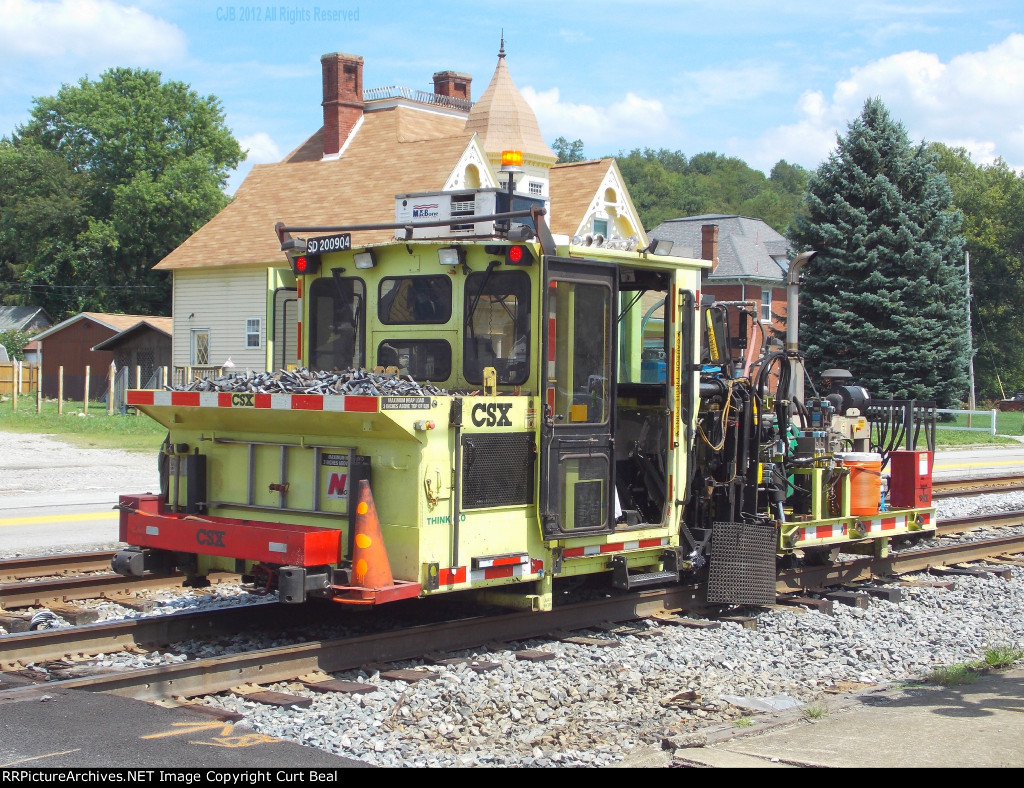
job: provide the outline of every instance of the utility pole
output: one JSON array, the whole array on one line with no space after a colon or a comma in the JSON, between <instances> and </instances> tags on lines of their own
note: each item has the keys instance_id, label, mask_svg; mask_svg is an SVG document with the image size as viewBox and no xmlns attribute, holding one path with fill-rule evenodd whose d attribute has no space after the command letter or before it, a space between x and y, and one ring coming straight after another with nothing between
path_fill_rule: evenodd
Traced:
<instances>
[{"instance_id":1,"label":"utility pole","mask_svg":"<svg viewBox=\"0 0 1024 788\"><path fill-rule=\"evenodd\" d=\"M971 412L976 409L975 390L974 356L971 321L971 297L970 274L970 258L969 251L965 251L965 271L966 293L967 327L967 331L969 358L969 393L968 408Z\"/></svg>"}]
</instances>

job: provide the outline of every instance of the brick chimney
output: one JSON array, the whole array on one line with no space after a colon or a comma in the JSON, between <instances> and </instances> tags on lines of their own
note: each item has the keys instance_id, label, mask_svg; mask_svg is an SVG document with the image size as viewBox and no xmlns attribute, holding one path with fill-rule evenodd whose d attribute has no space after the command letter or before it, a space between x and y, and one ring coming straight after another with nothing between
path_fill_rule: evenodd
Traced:
<instances>
[{"instance_id":1,"label":"brick chimney","mask_svg":"<svg viewBox=\"0 0 1024 788\"><path fill-rule=\"evenodd\" d=\"M362 82L363 60L361 56L343 53L332 53L321 56L323 83L323 154L326 156L339 153L346 140L363 113L364 108Z\"/></svg>"},{"instance_id":2,"label":"brick chimney","mask_svg":"<svg viewBox=\"0 0 1024 788\"><path fill-rule=\"evenodd\" d=\"M712 261L711 271L713 272L718 264L718 225L702 225L701 230L701 259Z\"/></svg>"},{"instance_id":3,"label":"brick chimney","mask_svg":"<svg viewBox=\"0 0 1024 788\"><path fill-rule=\"evenodd\" d=\"M460 99L471 100L471 85L472 79L470 75L453 71L436 72L433 76L435 94Z\"/></svg>"}]
</instances>

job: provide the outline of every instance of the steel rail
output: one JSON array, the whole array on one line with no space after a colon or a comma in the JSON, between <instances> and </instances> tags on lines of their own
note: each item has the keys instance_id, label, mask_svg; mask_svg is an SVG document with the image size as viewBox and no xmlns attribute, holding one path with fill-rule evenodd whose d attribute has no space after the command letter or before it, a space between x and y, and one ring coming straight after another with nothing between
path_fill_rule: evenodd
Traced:
<instances>
[{"instance_id":1,"label":"steel rail","mask_svg":"<svg viewBox=\"0 0 1024 788\"><path fill-rule=\"evenodd\" d=\"M1024 535L941 546L892 554L882 558L868 556L827 566L780 570L777 580L777 592L789 592L851 584L870 580L887 579L895 575L923 571L933 568L996 557L1005 554L1024 553Z\"/></svg>"},{"instance_id":2,"label":"steel rail","mask_svg":"<svg viewBox=\"0 0 1024 788\"><path fill-rule=\"evenodd\" d=\"M1011 492L1024 490L1024 476L1018 475L1007 475L986 477L932 480L933 499L944 499L954 497L966 497L1003 492Z\"/></svg>"},{"instance_id":3,"label":"steel rail","mask_svg":"<svg viewBox=\"0 0 1024 788\"><path fill-rule=\"evenodd\" d=\"M437 624L421 625L385 633L318 641L209 658L115 674L106 674L46 683L47 690L82 689L105 692L145 700L155 700L176 695L186 697L221 692L246 683L270 683L288 680L313 671L334 672L355 669L375 663L414 659L433 652L447 652L551 636L557 631L631 620L663 611L682 609L700 603L696 587L679 586L564 606L542 614L528 611L476 617Z\"/></svg>"},{"instance_id":4,"label":"steel rail","mask_svg":"<svg viewBox=\"0 0 1024 788\"><path fill-rule=\"evenodd\" d=\"M37 577L94 571L109 571L111 560L117 551L109 550L16 558L0 560L0 583L8 583Z\"/></svg>"},{"instance_id":5,"label":"steel rail","mask_svg":"<svg viewBox=\"0 0 1024 788\"><path fill-rule=\"evenodd\" d=\"M946 535L965 532L978 528L1004 528L1024 525L1024 510L1014 510L1016 511L998 512L967 516L938 522L936 530L938 535Z\"/></svg>"},{"instance_id":6,"label":"steel rail","mask_svg":"<svg viewBox=\"0 0 1024 788\"><path fill-rule=\"evenodd\" d=\"M152 648L199 637L208 637L254 629L280 629L323 622L322 607L319 616L312 606L292 606L269 602L265 604L250 604L216 610L155 615L79 626L0 635L0 667L12 669L29 664L61 659L69 656L111 653L130 648Z\"/></svg>"},{"instance_id":7,"label":"steel rail","mask_svg":"<svg viewBox=\"0 0 1024 788\"><path fill-rule=\"evenodd\" d=\"M246 682L270 682L286 680L313 670L331 672L361 667L369 663L417 658L433 651L452 651L481 646L487 643L550 636L554 630L584 628L602 623L629 620L663 611L721 608L707 605L700 587L677 586L560 607L550 613L525 612L473 618L376 634L281 647L111 675L47 683L55 686L82 687L149 699L171 694L190 695L218 692ZM324 609L340 612L328 603L297 606L273 604L236 607L209 612L173 614L69 628L0 636L0 662L8 667L58 659L71 654L107 653L129 647L163 645L191 638L252 629L273 630L331 621ZM829 566L780 570L775 591L782 594L854 583L1024 551L1024 535L892 554L886 558L864 557Z\"/></svg>"},{"instance_id":8,"label":"steel rail","mask_svg":"<svg viewBox=\"0 0 1024 788\"><path fill-rule=\"evenodd\" d=\"M117 595L128 595L143 590L180 586L185 576L182 572L162 575L145 575L141 577L126 577L113 573L13 583L0 584L0 609L9 610L16 608L98 598L111 598ZM237 581L240 577L234 573L218 572L208 576L213 583Z\"/></svg>"},{"instance_id":9,"label":"steel rail","mask_svg":"<svg viewBox=\"0 0 1024 788\"><path fill-rule=\"evenodd\" d=\"M316 671L327 673L356 669L378 663L420 658L425 654L456 651L537 638L557 636L557 632L631 620L667 611L691 610L705 606L702 590L695 586L677 586L558 607L549 613L521 612L461 619L363 636L309 642L120 673L86 677L48 683L46 687L101 691L143 700L155 700L172 696L191 697L222 692L246 683L275 683ZM842 585L1011 553L1024 552L1024 535L939 547L880 558L867 557L829 567L815 567L780 572L776 587L778 594L836 584Z\"/></svg>"}]
</instances>

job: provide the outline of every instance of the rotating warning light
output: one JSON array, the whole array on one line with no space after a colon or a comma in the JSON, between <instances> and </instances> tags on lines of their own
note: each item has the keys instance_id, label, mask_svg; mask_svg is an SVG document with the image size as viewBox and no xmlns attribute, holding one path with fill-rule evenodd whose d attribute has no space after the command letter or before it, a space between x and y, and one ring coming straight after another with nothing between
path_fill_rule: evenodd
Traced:
<instances>
[{"instance_id":1,"label":"rotating warning light","mask_svg":"<svg viewBox=\"0 0 1024 788\"><path fill-rule=\"evenodd\" d=\"M521 151L517 150L506 150L501 152L501 171L519 171L523 164L523 156Z\"/></svg>"},{"instance_id":2,"label":"rotating warning light","mask_svg":"<svg viewBox=\"0 0 1024 788\"><path fill-rule=\"evenodd\" d=\"M513 245L506 248L505 261L508 265L520 266L531 265L534 258L529 248L523 245Z\"/></svg>"}]
</instances>

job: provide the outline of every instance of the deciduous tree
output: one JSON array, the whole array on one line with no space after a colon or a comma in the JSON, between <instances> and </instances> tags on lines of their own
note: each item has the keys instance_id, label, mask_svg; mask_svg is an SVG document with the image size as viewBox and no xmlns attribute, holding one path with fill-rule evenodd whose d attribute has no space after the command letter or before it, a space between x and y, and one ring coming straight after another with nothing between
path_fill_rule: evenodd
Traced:
<instances>
[{"instance_id":1,"label":"deciduous tree","mask_svg":"<svg viewBox=\"0 0 1024 788\"><path fill-rule=\"evenodd\" d=\"M181 81L162 82L159 72L115 67L96 80L62 86L56 96L35 99L30 121L0 143L0 262L8 274L0 292L5 300L40 304L57 319L82 310L169 314L170 278L151 267L220 210L229 201L223 191L228 173L245 157L225 123L223 109L215 96L202 97Z\"/></svg>"}]
</instances>

